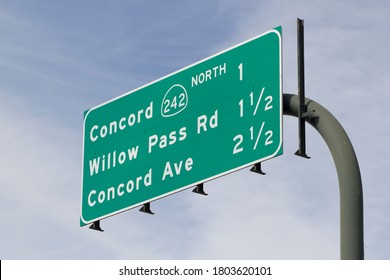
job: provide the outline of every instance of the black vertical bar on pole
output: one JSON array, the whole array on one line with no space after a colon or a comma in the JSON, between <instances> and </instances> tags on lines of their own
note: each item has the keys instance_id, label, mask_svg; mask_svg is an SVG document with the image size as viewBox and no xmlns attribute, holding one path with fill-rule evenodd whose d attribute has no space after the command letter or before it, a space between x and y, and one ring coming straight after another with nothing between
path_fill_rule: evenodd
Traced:
<instances>
[{"instance_id":1,"label":"black vertical bar on pole","mask_svg":"<svg viewBox=\"0 0 390 280\"><path fill-rule=\"evenodd\" d=\"M297 18L297 45L298 79L298 92L300 104L300 109L298 113L299 143L299 150L294 154L305 158L309 158L306 153L306 141L305 120L307 111L307 107L305 103L305 81L304 58L304 20Z\"/></svg>"}]
</instances>

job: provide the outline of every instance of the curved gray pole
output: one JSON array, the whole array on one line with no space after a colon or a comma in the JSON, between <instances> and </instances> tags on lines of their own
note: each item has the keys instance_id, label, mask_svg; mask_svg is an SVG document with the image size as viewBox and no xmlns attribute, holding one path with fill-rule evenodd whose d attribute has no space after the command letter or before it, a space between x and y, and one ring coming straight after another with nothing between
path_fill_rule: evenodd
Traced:
<instances>
[{"instance_id":1,"label":"curved gray pole","mask_svg":"<svg viewBox=\"0 0 390 280\"><path fill-rule=\"evenodd\" d=\"M340 196L340 255L341 259L364 259L363 228L363 198L361 177L358 162L352 145L344 129L333 115L326 109L316 102L306 98L307 109L308 115L305 120L314 127L320 134L326 142L331 153L336 166L338 176ZM283 114L298 117L300 104L298 95L283 94Z\"/></svg>"}]
</instances>

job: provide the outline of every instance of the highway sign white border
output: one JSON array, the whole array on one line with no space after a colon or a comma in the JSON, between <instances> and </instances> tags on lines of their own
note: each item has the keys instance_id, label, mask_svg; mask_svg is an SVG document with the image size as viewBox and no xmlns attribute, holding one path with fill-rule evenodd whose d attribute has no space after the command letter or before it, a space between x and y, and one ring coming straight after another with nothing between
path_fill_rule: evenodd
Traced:
<instances>
[{"instance_id":1,"label":"highway sign white border","mask_svg":"<svg viewBox=\"0 0 390 280\"><path fill-rule=\"evenodd\" d=\"M282 146L283 140L283 97L282 99L283 91L283 81L282 54L282 37L279 31L275 28L228 48L203 59L194 63L169 74L137 88L105 102L92 108L85 114L83 124L83 136L82 159L81 191L81 197L80 218L83 226L118 214L125 211L144 205L146 203L151 202L195 186L201 183L207 182L234 172L252 165L258 162L267 160L274 157L280 150ZM279 53L280 71L279 75L280 79L280 107L281 111L280 118L280 141L277 149L272 155L262 158L256 160L218 174L213 176L180 188L175 190L131 206L119 210L106 215L101 216L89 221L84 220L82 215L83 211L83 201L84 159L84 154L85 132L84 132L86 120L90 112L99 108L116 100L140 90L192 67L231 50L264 36L265 36L271 33L276 33L279 39Z\"/></svg>"}]
</instances>

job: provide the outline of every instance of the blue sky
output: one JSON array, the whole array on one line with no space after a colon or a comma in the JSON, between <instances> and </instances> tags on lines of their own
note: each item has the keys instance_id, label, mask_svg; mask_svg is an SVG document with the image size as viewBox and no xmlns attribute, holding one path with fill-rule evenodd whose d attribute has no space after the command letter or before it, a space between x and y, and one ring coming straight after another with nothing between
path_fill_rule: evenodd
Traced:
<instances>
[{"instance_id":1,"label":"blue sky","mask_svg":"<svg viewBox=\"0 0 390 280\"><path fill-rule=\"evenodd\" d=\"M245 169L206 183L207 197L197 196L188 190L152 203L155 216L143 215L135 209L102 221L104 234L79 227L81 178L83 111L280 25L283 27L283 92L297 93L296 54L296 17L305 19L306 95L324 106L336 116L350 136L359 160L364 188L365 254L367 259L390 259L389 182L388 140L390 136L389 116L390 96L386 91L389 87L390 55L386 48L390 37L388 13L390 6L386 1L329 1L70 1L0 1L0 169L0 219L2 226L0 237L0 259L339 259L339 200L337 176L331 156L323 140L312 128L308 128L307 136L309 161L293 155L297 148L297 120L289 117L284 117L284 155L266 162L263 166L268 175L260 176Z\"/></svg>"}]
</instances>

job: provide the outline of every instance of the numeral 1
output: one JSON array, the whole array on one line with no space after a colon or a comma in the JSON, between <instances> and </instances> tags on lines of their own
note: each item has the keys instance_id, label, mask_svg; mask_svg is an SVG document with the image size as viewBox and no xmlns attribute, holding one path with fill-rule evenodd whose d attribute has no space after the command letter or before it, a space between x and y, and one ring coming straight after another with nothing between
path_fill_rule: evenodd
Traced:
<instances>
[{"instance_id":1,"label":"numeral 1","mask_svg":"<svg viewBox=\"0 0 390 280\"><path fill-rule=\"evenodd\" d=\"M239 103L240 109L240 117L243 117L244 113L243 103L243 99L241 99Z\"/></svg>"},{"instance_id":2,"label":"numeral 1","mask_svg":"<svg viewBox=\"0 0 390 280\"><path fill-rule=\"evenodd\" d=\"M239 71L239 78L241 82L243 79L243 63L240 63L238 67Z\"/></svg>"}]
</instances>

